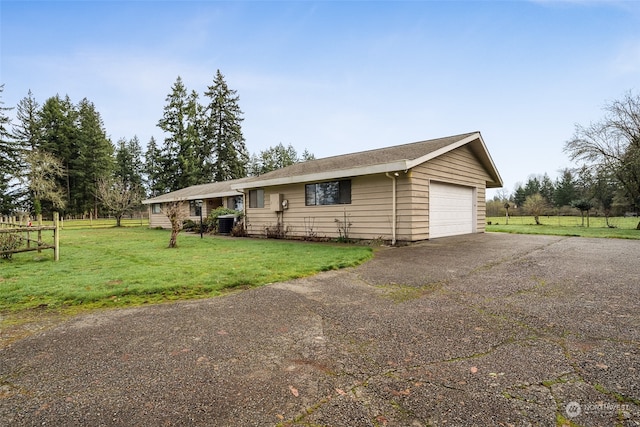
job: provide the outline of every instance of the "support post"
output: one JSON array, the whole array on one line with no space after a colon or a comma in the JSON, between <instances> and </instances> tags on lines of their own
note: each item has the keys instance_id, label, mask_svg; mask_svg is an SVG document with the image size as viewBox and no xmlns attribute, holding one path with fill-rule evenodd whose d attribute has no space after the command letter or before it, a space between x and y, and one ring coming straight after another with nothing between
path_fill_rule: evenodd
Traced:
<instances>
[{"instance_id":1,"label":"support post","mask_svg":"<svg viewBox=\"0 0 640 427\"><path fill-rule=\"evenodd\" d=\"M59 215L58 211L53 213L54 229L54 261L59 261L59 242L60 226Z\"/></svg>"},{"instance_id":2,"label":"support post","mask_svg":"<svg viewBox=\"0 0 640 427\"><path fill-rule=\"evenodd\" d=\"M42 214L38 214L37 216L38 234L37 242L38 248L38 253L41 253L42 237L42 230L39 228L42 227Z\"/></svg>"}]
</instances>

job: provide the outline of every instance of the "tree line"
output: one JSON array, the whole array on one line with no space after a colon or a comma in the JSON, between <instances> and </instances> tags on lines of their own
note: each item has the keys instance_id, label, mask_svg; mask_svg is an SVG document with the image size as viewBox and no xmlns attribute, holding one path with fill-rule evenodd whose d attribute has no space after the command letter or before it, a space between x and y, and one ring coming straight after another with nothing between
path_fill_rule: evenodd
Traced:
<instances>
[{"instance_id":1,"label":"tree line","mask_svg":"<svg viewBox=\"0 0 640 427\"><path fill-rule=\"evenodd\" d=\"M69 216L80 217L113 214L119 219L127 212L140 207L140 200L194 185L240 178L250 175L257 175L298 162L314 158L306 149L300 157L292 146L285 147L282 143L250 156L247 150L242 130L243 113L240 108L238 92L229 88L219 69L203 95L204 103L196 91L188 91L179 75L166 98L162 116L156 124L165 136L160 143L152 136L144 150L137 136L122 138L113 143L108 136L102 119L95 105L85 98L76 103L67 96L54 95L40 105L31 91L15 106L15 120L11 120L8 114L14 107L5 107L1 99L4 85L0 85L0 215L23 213L48 215L55 210Z\"/></svg>"},{"instance_id":2,"label":"tree line","mask_svg":"<svg viewBox=\"0 0 640 427\"><path fill-rule=\"evenodd\" d=\"M605 105L603 118L586 126L577 124L573 135L564 145L564 151L571 160L579 163L576 168L562 170L559 177L553 182L547 174L540 176L531 175L524 184L517 185L512 195L505 191L498 192L494 199L487 202L487 216L500 216L517 210L536 216L550 214L573 214L577 210L584 214L596 210L607 218L613 215L633 214L637 216L640 208L640 95L627 92L621 100L616 100Z\"/></svg>"}]
</instances>

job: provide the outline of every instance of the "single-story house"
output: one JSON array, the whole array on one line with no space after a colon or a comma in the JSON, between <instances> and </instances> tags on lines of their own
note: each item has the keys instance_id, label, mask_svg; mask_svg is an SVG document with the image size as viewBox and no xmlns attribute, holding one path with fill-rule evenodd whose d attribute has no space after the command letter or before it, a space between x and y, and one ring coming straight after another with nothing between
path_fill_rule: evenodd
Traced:
<instances>
[{"instance_id":1,"label":"single-story house","mask_svg":"<svg viewBox=\"0 0 640 427\"><path fill-rule=\"evenodd\" d=\"M447 236L481 232L485 231L485 189L502 187L502 180L479 131L465 134L302 162L255 177L215 184L205 192L196 186L144 201L151 204L150 226L158 226L152 206L163 201L184 196L176 194L184 191L190 194L183 200L207 199L206 194L216 199L243 196L244 224L249 235L262 236L269 234L295 238L337 238L343 236L354 239L378 239L395 241L417 241Z\"/></svg>"},{"instance_id":2,"label":"single-story house","mask_svg":"<svg viewBox=\"0 0 640 427\"><path fill-rule=\"evenodd\" d=\"M205 219L210 212L220 207L224 207L241 211L243 210L244 202L243 193L237 190L231 188L231 185L239 183L249 178L242 179L196 185L168 193L142 201L143 204L149 205L149 226L152 228L160 227L170 229L171 225L168 217L163 213L163 207L165 203L180 201L187 205L188 203L188 218L196 222L200 221L200 213ZM202 206L198 205L198 201L202 201Z\"/></svg>"}]
</instances>

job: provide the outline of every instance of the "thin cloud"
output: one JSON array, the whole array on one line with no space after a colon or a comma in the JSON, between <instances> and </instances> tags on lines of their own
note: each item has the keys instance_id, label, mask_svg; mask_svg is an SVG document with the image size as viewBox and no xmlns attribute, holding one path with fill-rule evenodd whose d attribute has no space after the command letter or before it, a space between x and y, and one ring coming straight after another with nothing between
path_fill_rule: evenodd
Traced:
<instances>
[{"instance_id":1,"label":"thin cloud","mask_svg":"<svg viewBox=\"0 0 640 427\"><path fill-rule=\"evenodd\" d=\"M611 67L613 71L616 75L622 75L626 76L636 74L640 74L640 39L624 43L613 60Z\"/></svg>"}]
</instances>

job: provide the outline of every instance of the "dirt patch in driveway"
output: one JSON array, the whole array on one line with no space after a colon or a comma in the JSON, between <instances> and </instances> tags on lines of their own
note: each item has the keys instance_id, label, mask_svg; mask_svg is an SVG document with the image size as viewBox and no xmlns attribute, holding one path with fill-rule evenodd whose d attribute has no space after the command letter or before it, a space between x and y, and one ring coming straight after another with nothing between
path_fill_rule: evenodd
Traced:
<instances>
[{"instance_id":1,"label":"dirt patch in driveway","mask_svg":"<svg viewBox=\"0 0 640 427\"><path fill-rule=\"evenodd\" d=\"M638 257L640 242L555 237L485 234L435 240L407 247L386 249L362 266L254 289L220 298L81 315L0 349L0 425L135 425L304 426L550 425L569 420L578 425L636 425L640 420L640 320L640 298Z\"/></svg>"}]
</instances>

